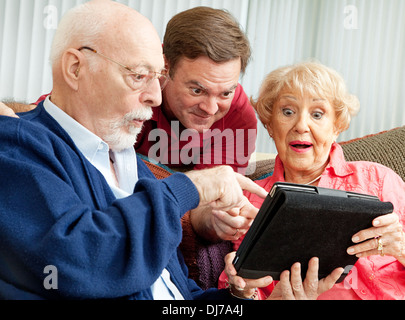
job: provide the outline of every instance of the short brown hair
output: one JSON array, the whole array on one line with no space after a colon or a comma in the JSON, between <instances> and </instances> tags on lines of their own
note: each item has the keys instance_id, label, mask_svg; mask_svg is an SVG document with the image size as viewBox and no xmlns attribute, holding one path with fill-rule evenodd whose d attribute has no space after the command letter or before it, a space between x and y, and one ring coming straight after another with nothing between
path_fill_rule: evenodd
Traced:
<instances>
[{"instance_id":1,"label":"short brown hair","mask_svg":"<svg viewBox=\"0 0 405 320\"><path fill-rule=\"evenodd\" d=\"M241 57L241 72L244 73L251 56L251 50L249 40L234 17L227 10L215 9L208 7L195 7L175 15L169 22L167 26L163 42L163 50L171 69L170 74L173 75L176 65L180 58L185 57L191 59L195 59L201 56L205 56L217 63L225 62Z\"/></svg>"}]
</instances>

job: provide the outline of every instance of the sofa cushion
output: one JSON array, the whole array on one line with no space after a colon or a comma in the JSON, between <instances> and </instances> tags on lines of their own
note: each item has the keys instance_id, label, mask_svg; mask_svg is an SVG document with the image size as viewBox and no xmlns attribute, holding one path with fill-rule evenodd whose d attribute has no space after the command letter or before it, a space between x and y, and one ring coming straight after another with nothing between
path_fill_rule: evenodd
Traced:
<instances>
[{"instance_id":1,"label":"sofa cushion","mask_svg":"<svg viewBox=\"0 0 405 320\"><path fill-rule=\"evenodd\" d=\"M386 166L392 169L405 181L405 126L401 127L366 136L362 138L355 139L341 143L344 153L346 161L368 161L377 162Z\"/></svg>"},{"instance_id":2,"label":"sofa cushion","mask_svg":"<svg viewBox=\"0 0 405 320\"><path fill-rule=\"evenodd\" d=\"M263 159L265 160L260 160L249 164L249 165L246 172L246 176L250 178L252 180L261 180L268 177L272 175L274 168L275 163L275 159Z\"/></svg>"}]
</instances>

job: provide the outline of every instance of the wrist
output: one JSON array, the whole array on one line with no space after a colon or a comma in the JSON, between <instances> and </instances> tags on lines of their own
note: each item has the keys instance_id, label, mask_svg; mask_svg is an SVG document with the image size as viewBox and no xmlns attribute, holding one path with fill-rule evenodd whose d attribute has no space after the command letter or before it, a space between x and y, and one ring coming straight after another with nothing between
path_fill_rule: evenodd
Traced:
<instances>
[{"instance_id":1,"label":"wrist","mask_svg":"<svg viewBox=\"0 0 405 320\"><path fill-rule=\"evenodd\" d=\"M258 296L258 289L256 288L246 290L244 289L240 289L233 285L227 282L226 286L233 297L240 299L257 300Z\"/></svg>"},{"instance_id":2,"label":"wrist","mask_svg":"<svg viewBox=\"0 0 405 320\"><path fill-rule=\"evenodd\" d=\"M215 243L221 240L217 234L210 218L212 209L208 206L201 206L196 209L192 210L190 216L190 221L193 228L196 234L203 239L211 243Z\"/></svg>"}]
</instances>

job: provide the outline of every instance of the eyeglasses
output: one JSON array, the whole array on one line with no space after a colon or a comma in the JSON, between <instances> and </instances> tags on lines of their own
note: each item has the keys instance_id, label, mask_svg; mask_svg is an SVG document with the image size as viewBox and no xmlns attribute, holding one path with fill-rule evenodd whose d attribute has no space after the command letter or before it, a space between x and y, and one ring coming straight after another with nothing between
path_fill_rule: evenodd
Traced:
<instances>
[{"instance_id":1,"label":"eyeglasses","mask_svg":"<svg viewBox=\"0 0 405 320\"><path fill-rule=\"evenodd\" d=\"M153 80L158 79L160 84L161 90L163 90L167 84L169 79L168 71L164 68L162 71L158 72L149 71L148 73L140 73L135 71L128 67L100 53L96 50L86 46L84 46L78 49L80 51L85 49L91 51L112 62L122 67L131 73L127 75L130 76L130 81L128 81L128 85L134 90L139 91L145 90L151 84Z\"/></svg>"}]
</instances>

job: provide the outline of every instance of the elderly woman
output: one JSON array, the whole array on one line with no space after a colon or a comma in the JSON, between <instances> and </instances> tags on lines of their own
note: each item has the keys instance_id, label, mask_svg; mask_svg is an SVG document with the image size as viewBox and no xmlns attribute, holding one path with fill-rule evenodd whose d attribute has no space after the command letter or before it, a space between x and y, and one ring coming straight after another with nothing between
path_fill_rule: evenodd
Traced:
<instances>
[{"instance_id":1,"label":"elderly woman","mask_svg":"<svg viewBox=\"0 0 405 320\"><path fill-rule=\"evenodd\" d=\"M394 213L378 217L373 222L373 228L360 231L352 237L353 245L347 250L348 254L359 257L353 272L345 280L319 296L318 299L405 299L405 238L403 230L405 219L405 184L399 176L390 169L379 164L368 162L346 162L341 146L335 142L340 133L348 128L351 118L359 111L359 103L356 97L348 93L344 81L338 73L318 63L308 62L278 69L270 73L264 81L257 101L252 101L261 121L274 141L278 152L273 175L257 183L269 191L275 182L282 181L357 192L378 196L381 201L390 201L394 206ZM267 287L259 289L259 298L266 298L274 288L274 283ZM247 194L248 199L257 207L261 206L263 200L252 194ZM227 280L224 272L220 279L220 286L224 286ZM242 237L233 243L235 250L239 247ZM252 288L245 282L245 290L251 292Z\"/></svg>"}]
</instances>

